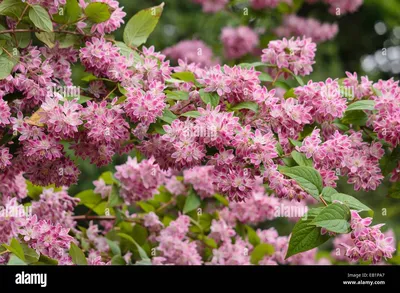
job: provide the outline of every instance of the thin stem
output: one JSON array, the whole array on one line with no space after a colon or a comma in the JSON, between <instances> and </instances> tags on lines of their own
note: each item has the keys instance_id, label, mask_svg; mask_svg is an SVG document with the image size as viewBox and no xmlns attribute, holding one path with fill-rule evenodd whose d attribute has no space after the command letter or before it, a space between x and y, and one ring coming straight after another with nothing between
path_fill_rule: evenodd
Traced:
<instances>
[{"instance_id":1,"label":"thin stem","mask_svg":"<svg viewBox=\"0 0 400 293\"><path fill-rule=\"evenodd\" d=\"M172 199L171 200L159 207L156 211L156 213L160 212L161 211L169 206L174 203L176 202L174 201L176 200Z\"/></svg>"},{"instance_id":2,"label":"thin stem","mask_svg":"<svg viewBox=\"0 0 400 293\"><path fill-rule=\"evenodd\" d=\"M116 85L107 95L103 100L103 101L107 100L110 96L118 87L118 85Z\"/></svg>"},{"instance_id":3,"label":"thin stem","mask_svg":"<svg viewBox=\"0 0 400 293\"><path fill-rule=\"evenodd\" d=\"M272 83L272 87L273 85L274 87L275 83L279 77L282 72L280 69L277 73L277 74L274 79Z\"/></svg>"},{"instance_id":4,"label":"thin stem","mask_svg":"<svg viewBox=\"0 0 400 293\"><path fill-rule=\"evenodd\" d=\"M0 252L0 255L11 252L8 250L4 250L6 251Z\"/></svg>"},{"instance_id":5,"label":"thin stem","mask_svg":"<svg viewBox=\"0 0 400 293\"><path fill-rule=\"evenodd\" d=\"M329 206L328 205L322 196L322 195L321 193L319 197L320 199L323 203L325 206Z\"/></svg>"},{"instance_id":6,"label":"thin stem","mask_svg":"<svg viewBox=\"0 0 400 293\"><path fill-rule=\"evenodd\" d=\"M26 12L30 6L31 5L27 4L24 9L20 17L19 17L15 26L16 27L18 26Z\"/></svg>"},{"instance_id":7,"label":"thin stem","mask_svg":"<svg viewBox=\"0 0 400 293\"><path fill-rule=\"evenodd\" d=\"M85 221L96 220L100 220L111 221L116 220L116 217L114 216L103 216L85 215L80 215L78 216L73 216L72 219L78 221ZM133 222L135 223L140 222L141 219L137 218L131 218L133 219L127 218L123 220L127 222Z\"/></svg>"}]
</instances>

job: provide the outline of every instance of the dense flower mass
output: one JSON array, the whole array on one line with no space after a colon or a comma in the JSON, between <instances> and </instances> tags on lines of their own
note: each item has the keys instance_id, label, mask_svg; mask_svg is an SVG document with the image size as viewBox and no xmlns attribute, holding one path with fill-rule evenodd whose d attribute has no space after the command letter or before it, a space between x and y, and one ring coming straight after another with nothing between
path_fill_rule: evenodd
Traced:
<instances>
[{"instance_id":1,"label":"dense flower mass","mask_svg":"<svg viewBox=\"0 0 400 293\"><path fill-rule=\"evenodd\" d=\"M28 0L20 2L16 11L1 4L5 30L1 31L0 114L0 263L43 263L104 265L129 264L182 265L309 265L368 260L374 264L388 263L395 251L394 235L380 231L383 225L371 226L372 218L362 218L356 210L371 209L354 198L334 189L346 183L357 192L375 190L385 182L390 182L389 193L397 193L400 176L399 150L400 138L400 87L395 79L372 81L367 77L348 72L344 78L328 78L324 81L304 80L315 69L316 43L333 39L338 32L338 26L291 14L284 16L282 24L265 35L258 18L265 13L296 12L298 3L288 0L249 0L250 16L224 24L220 37L222 48L209 41L215 52L200 39L184 40L160 52L153 47L143 46L151 31L131 33L141 27L143 19L150 19L155 25L162 13L163 5L143 10L129 21L117 0L68 1ZM329 224L311 221L329 211L339 200L347 229L329 230ZM207 12L235 13L234 4L227 0L194 0ZM330 6L330 12L338 15L356 11L363 1L322 0ZM292 247L299 237L298 225L305 225L318 237L318 243L305 244L300 252ZM334 250L330 258L321 258L317 253L322 240L333 240ZM293 232L281 233L270 224L297 222ZM31 17L32 5L39 5L47 14L40 22ZM121 42L111 35L127 21ZM108 171L102 172L97 167L108 165ZM269 40L274 33L283 40ZM271 22L281 21L281 17L271 17ZM19 244L24 249L16 251L12 247ZM261 62L246 63L254 58ZM238 65L234 60L246 60ZM229 64L221 64L225 57Z\"/></svg>"},{"instance_id":2,"label":"dense flower mass","mask_svg":"<svg viewBox=\"0 0 400 293\"><path fill-rule=\"evenodd\" d=\"M164 179L164 175L157 164L155 162L154 158L138 163L136 158L128 158L127 163L116 167L117 171L114 176L121 182L121 195L127 203L131 204L138 200L151 198L157 188Z\"/></svg>"},{"instance_id":3,"label":"dense flower mass","mask_svg":"<svg viewBox=\"0 0 400 293\"><path fill-rule=\"evenodd\" d=\"M241 57L251 52L255 49L259 42L259 38L257 34L250 28L246 26L241 26L236 28L228 27L223 28L221 35L221 40L224 46L224 50L226 58L231 59L236 59Z\"/></svg>"},{"instance_id":4,"label":"dense flower mass","mask_svg":"<svg viewBox=\"0 0 400 293\"><path fill-rule=\"evenodd\" d=\"M188 63L194 63L204 67L213 65L216 61L213 55L212 49L208 46L201 40L184 40L171 47L169 47L163 50L163 53L173 60L178 60L180 59Z\"/></svg>"},{"instance_id":5,"label":"dense flower mass","mask_svg":"<svg viewBox=\"0 0 400 293\"><path fill-rule=\"evenodd\" d=\"M311 18L305 18L294 15L289 15L284 17L283 23L280 27L276 28L275 32L279 37L304 36L311 38L314 42L318 43L330 40L334 38L338 32L338 25L336 24L322 23L315 19Z\"/></svg>"},{"instance_id":6,"label":"dense flower mass","mask_svg":"<svg viewBox=\"0 0 400 293\"><path fill-rule=\"evenodd\" d=\"M363 0L323 0L321 1L329 5L330 5L329 11L331 14L338 15L349 13L353 13L358 10L363 3ZM319 0L307 0L308 3L315 3Z\"/></svg>"},{"instance_id":7,"label":"dense flower mass","mask_svg":"<svg viewBox=\"0 0 400 293\"><path fill-rule=\"evenodd\" d=\"M289 69L294 72L295 75L301 75L303 76L308 75L313 71L312 66L315 62L314 60L316 48L316 44L312 42L311 38L304 38L293 38L289 39L283 38L282 40L272 41L269 43L268 48L263 50L262 61L263 62L276 65L278 69L285 68Z\"/></svg>"},{"instance_id":8,"label":"dense flower mass","mask_svg":"<svg viewBox=\"0 0 400 293\"><path fill-rule=\"evenodd\" d=\"M202 7L203 12L210 13L214 13L224 9L227 4L228 4L229 0L193 0L193 2L200 4Z\"/></svg>"},{"instance_id":9,"label":"dense flower mass","mask_svg":"<svg viewBox=\"0 0 400 293\"><path fill-rule=\"evenodd\" d=\"M352 243L341 243L346 249L346 255L354 261L357 261L361 259L365 261L371 261L375 264L381 262L383 258L392 258L392 253L396 250L393 246L393 237L387 237L379 230L385 224L381 224L370 227L373 218L361 218L356 211L352 211L351 226L353 230L351 234Z\"/></svg>"}]
</instances>

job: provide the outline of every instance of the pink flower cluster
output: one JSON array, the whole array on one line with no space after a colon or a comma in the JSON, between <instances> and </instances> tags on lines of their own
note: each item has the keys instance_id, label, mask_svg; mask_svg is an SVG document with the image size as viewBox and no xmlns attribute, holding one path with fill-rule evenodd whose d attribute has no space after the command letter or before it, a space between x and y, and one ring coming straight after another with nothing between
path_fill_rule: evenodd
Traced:
<instances>
[{"instance_id":1,"label":"pink flower cluster","mask_svg":"<svg viewBox=\"0 0 400 293\"><path fill-rule=\"evenodd\" d=\"M381 91L381 95L373 95L372 98L375 102L375 112L370 115L368 125L372 126L374 130L377 134L379 139L382 139L389 143L394 147L400 144L400 88L397 81L391 79L387 81L381 80L377 83L373 87Z\"/></svg>"},{"instance_id":2,"label":"pink flower cluster","mask_svg":"<svg viewBox=\"0 0 400 293\"><path fill-rule=\"evenodd\" d=\"M165 174L160 169L159 165L155 163L155 159L153 157L148 160L144 160L138 163L136 158L132 159L130 156L127 162L122 165L116 166L116 171L115 176L121 183L121 195L127 204L132 204L137 201L150 199L154 194L159 186L165 179Z\"/></svg>"},{"instance_id":3,"label":"pink flower cluster","mask_svg":"<svg viewBox=\"0 0 400 293\"><path fill-rule=\"evenodd\" d=\"M119 53L119 48L115 46L110 42L108 42L103 38L99 38L93 37L91 40L86 42L86 46L80 49L80 60L87 70L100 77L106 77L116 81L121 81L125 79L128 79L132 76L133 72L128 69L133 63L133 57L128 59Z\"/></svg>"},{"instance_id":4,"label":"pink flower cluster","mask_svg":"<svg viewBox=\"0 0 400 293\"><path fill-rule=\"evenodd\" d=\"M334 119L343 117L345 111L347 107L347 99L342 97L341 90L337 79L335 80L329 78L324 82L314 82L310 80L306 86L295 88L294 92L297 97L298 101L309 108L309 112L313 118L313 120L321 124L325 122L332 122Z\"/></svg>"},{"instance_id":5,"label":"pink flower cluster","mask_svg":"<svg viewBox=\"0 0 400 293\"><path fill-rule=\"evenodd\" d=\"M92 25L91 30L91 34L96 32L102 35L110 33L118 29L124 22L123 18L127 15L123 10L122 11L123 7L119 7L119 2L114 0L92 0L91 3L96 2L103 3L107 4L111 13L110 18L103 22L97 23ZM89 3L83 0L79 0L79 5L83 10L87 7ZM78 24L78 28L81 29L85 28L87 25L85 22L81 21Z\"/></svg>"},{"instance_id":6,"label":"pink flower cluster","mask_svg":"<svg viewBox=\"0 0 400 293\"><path fill-rule=\"evenodd\" d=\"M167 56L176 61L180 59L188 63L193 63L197 64L202 67L207 67L212 65L217 62L213 56L212 49L208 46L201 40L183 40L174 45L163 50L163 54L167 55Z\"/></svg>"},{"instance_id":7,"label":"pink flower cluster","mask_svg":"<svg viewBox=\"0 0 400 293\"><path fill-rule=\"evenodd\" d=\"M316 44L312 42L311 38L302 37L304 38L294 38L288 39L284 38L281 40L269 41L268 48L263 50L262 58L262 62L274 65L276 65L278 69L286 68L292 71L296 75L307 76L313 71L312 66L315 62L314 60L316 48Z\"/></svg>"},{"instance_id":8,"label":"pink flower cluster","mask_svg":"<svg viewBox=\"0 0 400 293\"><path fill-rule=\"evenodd\" d=\"M74 238L68 235L69 229L64 228L59 224L52 225L47 220L38 219L38 215L31 216L26 208L18 203L15 197L11 199L7 200L6 199L4 208L0 212L0 243L8 243L13 238L17 238L22 237L23 242L24 242L39 253L51 258L58 260L59 264L70 264L71 260L70 256L68 254L69 247L71 242L74 242Z\"/></svg>"},{"instance_id":9,"label":"pink flower cluster","mask_svg":"<svg viewBox=\"0 0 400 293\"><path fill-rule=\"evenodd\" d=\"M357 11L363 3L363 0L321 0L324 2L329 5L330 5L329 12L334 15L340 15L349 13L353 13ZM315 3L319 0L307 0L308 3Z\"/></svg>"},{"instance_id":10,"label":"pink flower cluster","mask_svg":"<svg viewBox=\"0 0 400 293\"><path fill-rule=\"evenodd\" d=\"M157 250L160 254L152 259L152 263L158 265L162 264L167 265L175 264L176 265L201 265L203 262L197 250L196 242L191 242L186 235L188 233L190 224L190 217L181 214L176 220L171 222L170 225L160 232L160 234L157 239L159 243Z\"/></svg>"},{"instance_id":11,"label":"pink flower cluster","mask_svg":"<svg viewBox=\"0 0 400 293\"><path fill-rule=\"evenodd\" d=\"M351 237L352 243L341 243L346 249L346 256L350 258L353 261L370 261L374 264L379 263L384 258L391 258L392 254L395 250L393 243L393 237L387 237L379 230L385 224L381 224L370 227L373 218L361 218L357 212L353 210L351 213L351 230L352 228Z\"/></svg>"},{"instance_id":12,"label":"pink flower cluster","mask_svg":"<svg viewBox=\"0 0 400 293\"><path fill-rule=\"evenodd\" d=\"M203 12L210 13L214 13L223 10L225 7L227 3L228 5L229 0L192 0L192 1L201 5L202 5Z\"/></svg>"},{"instance_id":13,"label":"pink flower cluster","mask_svg":"<svg viewBox=\"0 0 400 293\"><path fill-rule=\"evenodd\" d=\"M338 25L336 24L322 23L315 19L311 18L306 18L294 15L288 15L284 17L283 22L281 26L275 29L275 32L279 38L280 37L305 36L312 39L316 43L324 42L333 39L337 35L338 31Z\"/></svg>"},{"instance_id":14,"label":"pink flower cluster","mask_svg":"<svg viewBox=\"0 0 400 293\"><path fill-rule=\"evenodd\" d=\"M39 200L32 203L32 213L36 215L39 219L44 220L50 223L57 223L64 227L69 228L75 228L76 222L72 218L73 212L75 207L79 201L79 199L71 197L68 195L66 187L63 187L60 191L56 191L52 188L44 189L41 195Z\"/></svg>"},{"instance_id":15,"label":"pink flower cluster","mask_svg":"<svg viewBox=\"0 0 400 293\"><path fill-rule=\"evenodd\" d=\"M362 141L362 136L361 132L353 132L350 136L341 134L337 131L324 142L321 145L320 130L316 128L309 137L305 138L301 147L296 148L305 154L307 158L313 158L315 168L319 170L326 186L330 186L335 187L339 176L343 176L347 175L349 184L354 184L354 190L375 190L380 184L383 178L379 164L379 160L384 154L381 143L375 142L369 144Z\"/></svg>"},{"instance_id":16,"label":"pink flower cluster","mask_svg":"<svg viewBox=\"0 0 400 293\"><path fill-rule=\"evenodd\" d=\"M246 26L241 26L236 28L230 27L226 27L222 29L221 36L221 40L224 46L224 53L227 59L237 59L243 56L252 52L257 46L259 42L259 38L257 34L250 28Z\"/></svg>"},{"instance_id":17,"label":"pink flower cluster","mask_svg":"<svg viewBox=\"0 0 400 293\"><path fill-rule=\"evenodd\" d=\"M190 169L187 169L183 171L184 182L187 184L192 184L193 188L199 196L203 199L208 197L212 197L215 193L213 183L213 178L214 166L197 166Z\"/></svg>"}]
</instances>

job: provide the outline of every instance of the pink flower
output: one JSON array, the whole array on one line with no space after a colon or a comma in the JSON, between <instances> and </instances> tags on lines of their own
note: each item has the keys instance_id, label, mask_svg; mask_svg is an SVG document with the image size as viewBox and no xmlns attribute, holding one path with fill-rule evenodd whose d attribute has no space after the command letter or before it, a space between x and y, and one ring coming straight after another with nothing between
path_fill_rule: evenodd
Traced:
<instances>
[{"instance_id":1,"label":"pink flower","mask_svg":"<svg viewBox=\"0 0 400 293\"><path fill-rule=\"evenodd\" d=\"M212 49L206 45L203 41L199 40L183 40L171 47L164 49L163 53L172 59L177 60L181 59L188 63L193 63L197 64L202 67L207 67L212 65L215 63L213 55Z\"/></svg>"},{"instance_id":2,"label":"pink flower","mask_svg":"<svg viewBox=\"0 0 400 293\"><path fill-rule=\"evenodd\" d=\"M279 27L274 30L278 37L305 36L312 39L314 42L318 43L330 40L336 36L338 32L338 25L336 24L322 23L315 19L311 18L305 18L297 16L293 14L293 15L284 16L283 24Z\"/></svg>"},{"instance_id":3,"label":"pink flower","mask_svg":"<svg viewBox=\"0 0 400 293\"><path fill-rule=\"evenodd\" d=\"M228 5L229 0L193 0L193 2L201 4L203 9L203 12L210 13L214 13L224 9L226 5L227 3Z\"/></svg>"},{"instance_id":4,"label":"pink flower","mask_svg":"<svg viewBox=\"0 0 400 293\"><path fill-rule=\"evenodd\" d=\"M262 62L276 65L279 69L284 68L288 68L296 75L307 76L313 71L312 66L315 62L314 60L316 48L316 44L312 42L311 38L302 37L304 38L292 38L288 40L285 37L281 40L272 41L268 44L268 48L263 50Z\"/></svg>"},{"instance_id":5,"label":"pink flower","mask_svg":"<svg viewBox=\"0 0 400 293\"><path fill-rule=\"evenodd\" d=\"M127 15L122 9L124 8L119 7L119 2L114 0L95 0L91 2L95 2L104 3L108 5L111 15L109 19L103 22L96 23L92 26L91 33L97 32L102 35L110 33L118 29L124 22L123 18ZM84 9L89 4L83 0L79 0L79 5Z\"/></svg>"},{"instance_id":6,"label":"pink flower","mask_svg":"<svg viewBox=\"0 0 400 293\"><path fill-rule=\"evenodd\" d=\"M149 160L144 160L138 163L136 158L133 159L129 157L127 162L122 165L116 166L116 171L115 176L121 183L121 195L127 204L132 204L137 201L150 199L155 193L159 185L163 183L165 174L160 169L160 167L155 162L154 158L150 158Z\"/></svg>"},{"instance_id":7,"label":"pink flower","mask_svg":"<svg viewBox=\"0 0 400 293\"><path fill-rule=\"evenodd\" d=\"M234 28L230 27L226 27L222 29L221 38L222 43L223 41L225 56L229 59L237 59L247 54L252 52L256 47L258 45L259 41L258 35L250 28L246 26L239 26L241 27Z\"/></svg>"}]
</instances>

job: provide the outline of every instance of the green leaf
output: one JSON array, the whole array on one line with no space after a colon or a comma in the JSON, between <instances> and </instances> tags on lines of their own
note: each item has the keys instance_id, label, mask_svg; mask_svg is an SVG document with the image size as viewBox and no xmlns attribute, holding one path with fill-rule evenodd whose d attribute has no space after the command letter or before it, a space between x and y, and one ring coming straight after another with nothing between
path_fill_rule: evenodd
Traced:
<instances>
[{"instance_id":1,"label":"green leaf","mask_svg":"<svg viewBox=\"0 0 400 293\"><path fill-rule=\"evenodd\" d=\"M14 254L11 254L10 258L7 264L8 265L27 265L26 263Z\"/></svg>"},{"instance_id":2,"label":"green leaf","mask_svg":"<svg viewBox=\"0 0 400 293\"><path fill-rule=\"evenodd\" d=\"M193 83L197 80L192 72L176 72L171 75L171 77L187 82L193 82Z\"/></svg>"},{"instance_id":3,"label":"green leaf","mask_svg":"<svg viewBox=\"0 0 400 293\"><path fill-rule=\"evenodd\" d=\"M330 187L324 187L321 194L322 194L322 196L325 200L330 201L330 199L332 195L338 193L334 188Z\"/></svg>"},{"instance_id":4,"label":"green leaf","mask_svg":"<svg viewBox=\"0 0 400 293\"><path fill-rule=\"evenodd\" d=\"M229 201L223 196L219 194L214 194L214 198L215 198L221 203L225 206L229 206Z\"/></svg>"},{"instance_id":5,"label":"green leaf","mask_svg":"<svg viewBox=\"0 0 400 293\"><path fill-rule=\"evenodd\" d=\"M205 92L204 89L201 89L199 92L199 94L202 100L205 104L209 104L214 107L215 107L219 104L220 98L216 93Z\"/></svg>"},{"instance_id":6,"label":"green leaf","mask_svg":"<svg viewBox=\"0 0 400 293\"><path fill-rule=\"evenodd\" d=\"M140 11L131 18L126 25L124 30L123 37L124 43L129 46L133 46L137 47L145 43L147 39L154 29L155 28L162 13L164 2L158 6L146 9Z\"/></svg>"},{"instance_id":7,"label":"green leaf","mask_svg":"<svg viewBox=\"0 0 400 293\"><path fill-rule=\"evenodd\" d=\"M290 70L286 68L281 69L285 72L286 72L292 75L296 81L297 81L300 86L304 86L304 82L300 77L296 75Z\"/></svg>"},{"instance_id":8,"label":"green leaf","mask_svg":"<svg viewBox=\"0 0 400 293\"><path fill-rule=\"evenodd\" d=\"M201 116L201 114L197 111L189 111L180 115L181 116L185 117L189 117L196 118Z\"/></svg>"},{"instance_id":9,"label":"green leaf","mask_svg":"<svg viewBox=\"0 0 400 293\"><path fill-rule=\"evenodd\" d=\"M290 143L294 146L302 147L300 146L302 146L302 142L300 141L299 141L289 138Z\"/></svg>"},{"instance_id":10,"label":"green leaf","mask_svg":"<svg viewBox=\"0 0 400 293\"><path fill-rule=\"evenodd\" d=\"M176 118L177 120L177 116L170 111L169 109L165 109L163 113L163 116L162 116L158 118L168 123L169 124L171 124Z\"/></svg>"},{"instance_id":11,"label":"green leaf","mask_svg":"<svg viewBox=\"0 0 400 293\"><path fill-rule=\"evenodd\" d=\"M346 112L350 111L359 110L374 110L375 105L375 101L373 100L359 100L361 101L357 101L351 104L347 107Z\"/></svg>"},{"instance_id":12,"label":"green leaf","mask_svg":"<svg viewBox=\"0 0 400 293\"><path fill-rule=\"evenodd\" d=\"M84 254L80 248L75 244L71 242L70 246L69 255L71 256L72 260L73 263L77 265L87 265L87 260Z\"/></svg>"},{"instance_id":13,"label":"green leaf","mask_svg":"<svg viewBox=\"0 0 400 293\"><path fill-rule=\"evenodd\" d=\"M322 178L318 171L311 167L305 166L286 167L280 166L278 170L283 174L293 179L308 193L316 199L320 201L319 196L322 191L323 187L323 183Z\"/></svg>"},{"instance_id":14,"label":"green leaf","mask_svg":"<svg viewBox=\"0 0 400 293\"><path fill-rule=\"evenodd\" d=\"M313 163L312 159L307 159L305 155L296 151L292 151L291 155L292 157L299 166L306 166L313 167Z\"/></svg>"},{"instance_id":15,"label":"green leaf","mask_svg":"<svg viewBox=\"0 0 400 293\"><path fill-rule=\"evenodd\" d=\"M141 245L145 244L146 241L148 236L148 232L146 228L141 225L137 224L134 225L132 232L133 239L135 239L138 244Z\"/></svg>"},{"instance_id":16,"label":"green leaf","mask_svg":"<svg viewBox=\"0 0 400 293\"><path fill-rule=\"evenodd\" d=\"M28 264L34 263L38 262L39 258L39 254L33 249L29 247L25 244L21 244L25 258L25 262Z\"/></svg>"},{"instance_id":17,"label":"green leaf","mask_svg":"<svg viewBox=\"0 0 400 293\"><path fill-rule=\"evenodd\" d=\"M80 199L80 203L78 204L82 204L84 205L95 212L96 214L100 215L104 215L105 210L107 207L108 203L104 200L103 200L99 194L95 194L93 190L86 190L77 194L75 197Z\"/></svg>"},{"instance_id":18,"label":"green leaf","mask_svg":"<svg viewBox=\"0 0 400 293\"><path fill-rule=\"evenodd\" d=\"M258 76L260 77L258 77L260 81L265 82L271 82L273 81L272 77L268 74L264 72L263 72Z\"/></svg>"},{"instance_id":19,"label":"green leaf","mask_svg":"<svg viewBox=\"0 0 400 293\"><path fill-rule=\"evenodd\" d=\"M79 18L82 12L77 0L67 0L66 4L58 10L58 13L52 15L53 20L58 23L64 24L68 23L72 23L76 22Z\"/></svg>"},{"instance_id":20,"label":"green leaf","mask_svg":"<svg viewBox=\"0 0 400 293\"><path fill-rule=\"evenodd\" d=\"M296 96L294 92L294 88L290 88L292 89L287 90L284 95L285 100L286 99L291 98L296 98Z\"/></svg>"},{"instance_id":21,"label":"green leaf","mask_svg":"<svg viewBox=\"0 0 400 293\"><path fill-rule=\"evenodd\" d=\"M235 111L243 109L248 109L254 112L257 112L258 110L258 104L254 102L246 101L237 104L230 109Z\"/></svg>"},{"instance_id":22,"label":"green leaf","mask_svg":"<svg viewBox=\"0 0 400 293\"><path fill-rule=\"evenodd\" d=\"M131 58L131 54L133 57L134 63L141 63L142 59L142 58L139 54L139 53L128 47L125 43L117 41L116 40L115 45L120 48L119 53L127 58Z\"/></svg>"},{"instance_id":23,"label":"green leaf","mask_svg":"<svg viewBox=\"0 0 400 293\"><path fill-rule=\"evenodd\" d=\"M338 203L333 203L324 208L314 219L311 223L319 227L327 229L329 231L337 233L350 233L350 225L349 221L351 217L350 210L346 205Z\"/></svg>"},{"instance_id":24,"label":"green leaf","mask_svg":"<svg viewBox=\"0 0 400 293\"><path fill-rule=\"evenodd\" d=\"M29 17L30 19L36 27L44 31L48 32L52 32L53 30L53 26L52 22L48 13L42 6L38 5L31 5L31 7L29 11Z\"/></svg>"},{"instance_id":25,"label":"green leaf","mask_svg":"<svg viewBox=\"0 0 400 293\"><path fill-rule=\"evenodd\" d=\"M349 208L354 209L360 212L363 211L373 211L369 207L365 205L355 198L349 195L341 193L334 193L336 194L331 194L329 198L326 199L326 201L332 203L335 201L339 201L343 203L349 207Z\"/></svg>"},{"instance_id":26,"label":"green leaf","mask_svg":"<svg viewBox=\"0 0 400 293\"><path fill-rule=\"evenodd\" d=\"M25 48L30 44L31 40L31 32L15 32L15 34L17 42L19 48ZM22 23L20 23L17 27L17 29L29 29L29 25Z\"/></svg>"},{"instance_id":27,"label":"green leaf","mask_svg":"<svg viewBox=\"0 0 400 293\"><path fill-rule=\"evenodd\" d=\"M396 182L392 184L389 189L389 196L393 198L400 199L400 182Z\"/></svg>"},{"instance_id":28,"label":"green leaf","mask_svg":"<svg viewBox=\"0 0 400 293\"><path fill-rule=\"evenodd\" d=\"M380 165L383 175L385 176L391 173L397 166L400 159L400 146L395 147L389 154L389 150L386 150L386 154L384 155L380 161Z\"/></svg>"},{"instance_id":29,"label":"green leaf","mask_svg":"<svg viewBox=\"0 0 400 293\"><path fill-rule=\"evenodd\" d=\"M130 236L124 233L118 233L118 236L127 240L136 246L138 250L140 256L142 260L148 260L149 258L143 248Z\"/></svg>"},{"instance_id":30,"label":"green leaf","mask_svg":"<svg viewBox=\"0 0 400 293\"><path fill-rule=\"evenodd\" d=\"M10 75L14 67L14 63L7 57L5 55L1 55L0 58L0 80L4 79Z\"/></svg>"},{"instance_id":31,"label":"green leaf","mask_svg":"<svg viewBox=\"0 0 400 293\"><path fill-rule=\"evenodd\" d=\"M366 123L368 119L366 113L361 110L354 110L352 111L346 111L344 116L341 120L341 122L345 124L349 124L357 126L364 126Z\"/></svg>"},{"instance_id":32,"label":"green leaf","mask_svg":"<svg viewBox=\"0 0 400 293\"><path fill-rule=\"evenodd\" d=\"M250 256L250 260L252 264L258 264L260 260L261 260L267 255L271 255L273 254L275 250L273 246L270 244L265 243L261 243L254 248Z\"/></svg>"},{"instance_id":33,"label":"green leaf","mask_svg":"<svg viewBox=\"0 0 400 293\"><path fill-rule=\"evenodd\" d=\"M16 238L12 238L10 245L4 244L3 245L7 250L13 253L19 258L24 261L25 261L25 258L23 249L21 245Z\"/></svg>"},{"instance_id":34,"label":"green leaf","mask_svg":"<svg viewBox=\"0 0 400 293\"><path fill-rule=\"evenodd\" d=\"M246 69L255 68L261 66L266 66L268 65L262 62L255 62L253 63L242 63L237 66L239 66Z\"/></svg>"},{"instance_id":35,"label":"green leaf","mask_svg":"<svg viewBox=\"0 0 400 293\"><path fill-rule=\"evenodd\" d=\"M196 209L200 206L201 202L199 198L192 189L191 191L190 189L188 197L186 199L185 204L183 208L183 213L185 214Z\"/></svg>"},{"instance_id":36,"label":"green leaf","mask_svg":"<svg viewBox=\"0 0 400 293\"><path fill-rule=\"evenodd\" d=\"M121 255L121 250L119 246L116 242L106 238L106 240L113 254L113 255L118 256L116 255Z\"/></svg>"},{"instance_id":37,"label":"green leaf","mask_svg":"<svg viewBox=\"0 0 400 293\"><path fill-rule=\"evenodd\" d=\"M214 239L209 237L203 237L202 240L207 246L212 248L215 249L218 247L218 246Z\"/></svg>"},{"instance_id":38,"label":"green leaf","mask_svg":"<svg viewBox=\"0 0 400 293\"><path fill-rule=\"evenodd\" d=\"M111 260L111 264L114 265L126 265L126 263L123 257L119 255L114 255L114 256Z\"/></svg>"},{"instance_id":39,"label":"green leaf","mask_svg":"<svg viewBox=\"0 0 400 293\"><path fill-rule=\"evenodd\" d=\"M14 18L18 18L21 16L24 9L26 5L26 3L24 3L20 0L5 0L0 3L0 15L4 15L9 16Z\"/></svg>"},{"instance_id":40,"label":"green leaf","mask_svg":"<svg viewBox=\"0 0 400 293\"><path fill-rule=\"evenodd\" d=\"M155 212L155 207L150 204L149 204L145 202L141 201L137 203L143 211L147 213L151 212Z\"/></svg>"},{"instance_id":41,"label":"green leaf","mask_svg":"<svg viewBox=\"0 0 400 293\"><path fill-rule=\"evenodd\" d=\"M307 251L319 246L324 243L330 238L328 234L321 235L321 228L315 226L311 224L313 217L307 214L307 219L303 218L298 221L294 227L290 237L289 246L285 259L289 258L289 257L299 253Z\"/></svg>"},{"instance_id":42,"label":"green leaf","mask_svg":"<svg viewBox=\"0 0 400 293\"><path fill-rule=\"evenodd\" d=\"M118 205L120 205L124 202L122 198L121 198L119 194L119 190L118 186L114 184L112 187L111 193L108 202L108 206L110 207L114 207Z\"/></svg>"},{"instance_id":43,"label":"green leaf","mask_svg":"<svg viewBox=\"0 0 400 293\"><path fill-rule=\"evenodd\" d=\"M105 171L107 172L104 172L100 175L99 179L102 179L106 184L111 185L115 183L116 181L113 176L113 173L110 171Z\"/></svg>"},{"instance_id":44,"label":"green leaf","mask_svg":"<svg viewBox=\"0 0 400 293\"><path fill-rule=\"evenodd\" d=\"M291 88L288 84L282 81L277 81L273 84L276 86L284 89L287 91Z\"/></svg>"},{"instance_id":45,"label":"green leaf","mask_svg":"<svg viewBox=\"0 0 400 293\"><path fill-rule=\"evenodd\" d=\"M36 264L53 265L58 265L58 261L54 259L52 259L42 254L41 254L39 258L39 259L38 263L35 263L36 266Z\"/></svg>"},{"instance_id":46,"label":"green leaf","mask_svg":"<svg viewBox=\"0 0 400 293\"><path fill-rule=\"evenodd\" d=\"M35 34L37 38L45 44L50 48L53 48L55 44L55 34L52 32L39 32L41 33L36 32Z\"/></svg>"},{"instance_id":47,"label":"green leaf","mask_svg":"<svg viewBox=\"0 0 400 293\"><path fill-rule=\"evenodd\" d=\"M260 242L261 242L259 237L254 229L247 225L245 227L247 231L247 234L248 240L254 247L260 244Z\"/></svg>"},{"instance_id":48,"label":"green leaf","mask_svg":"<svg viewBox=\"0 0 400 293\"><path fill-rule=\"evenodd\" d=\"M110 19L111 14L110 12L110 8L108 4L99 2L92 2L85 8L84 12L86 16L87 16L89 20L95 23L101 23L106 21Z\"/></svg>"},{"instance_id":49,"label":"green leaf","mask_svg":"<svg viewBox=\"0 0 400 293\"><path fill-rule=\"evenodd\" d=\"M176 100L188 100L189 98L189 93L184 91L173 91L167 90L165 91L167 98L167 99Z\"/></svg>"}]
</instances>

